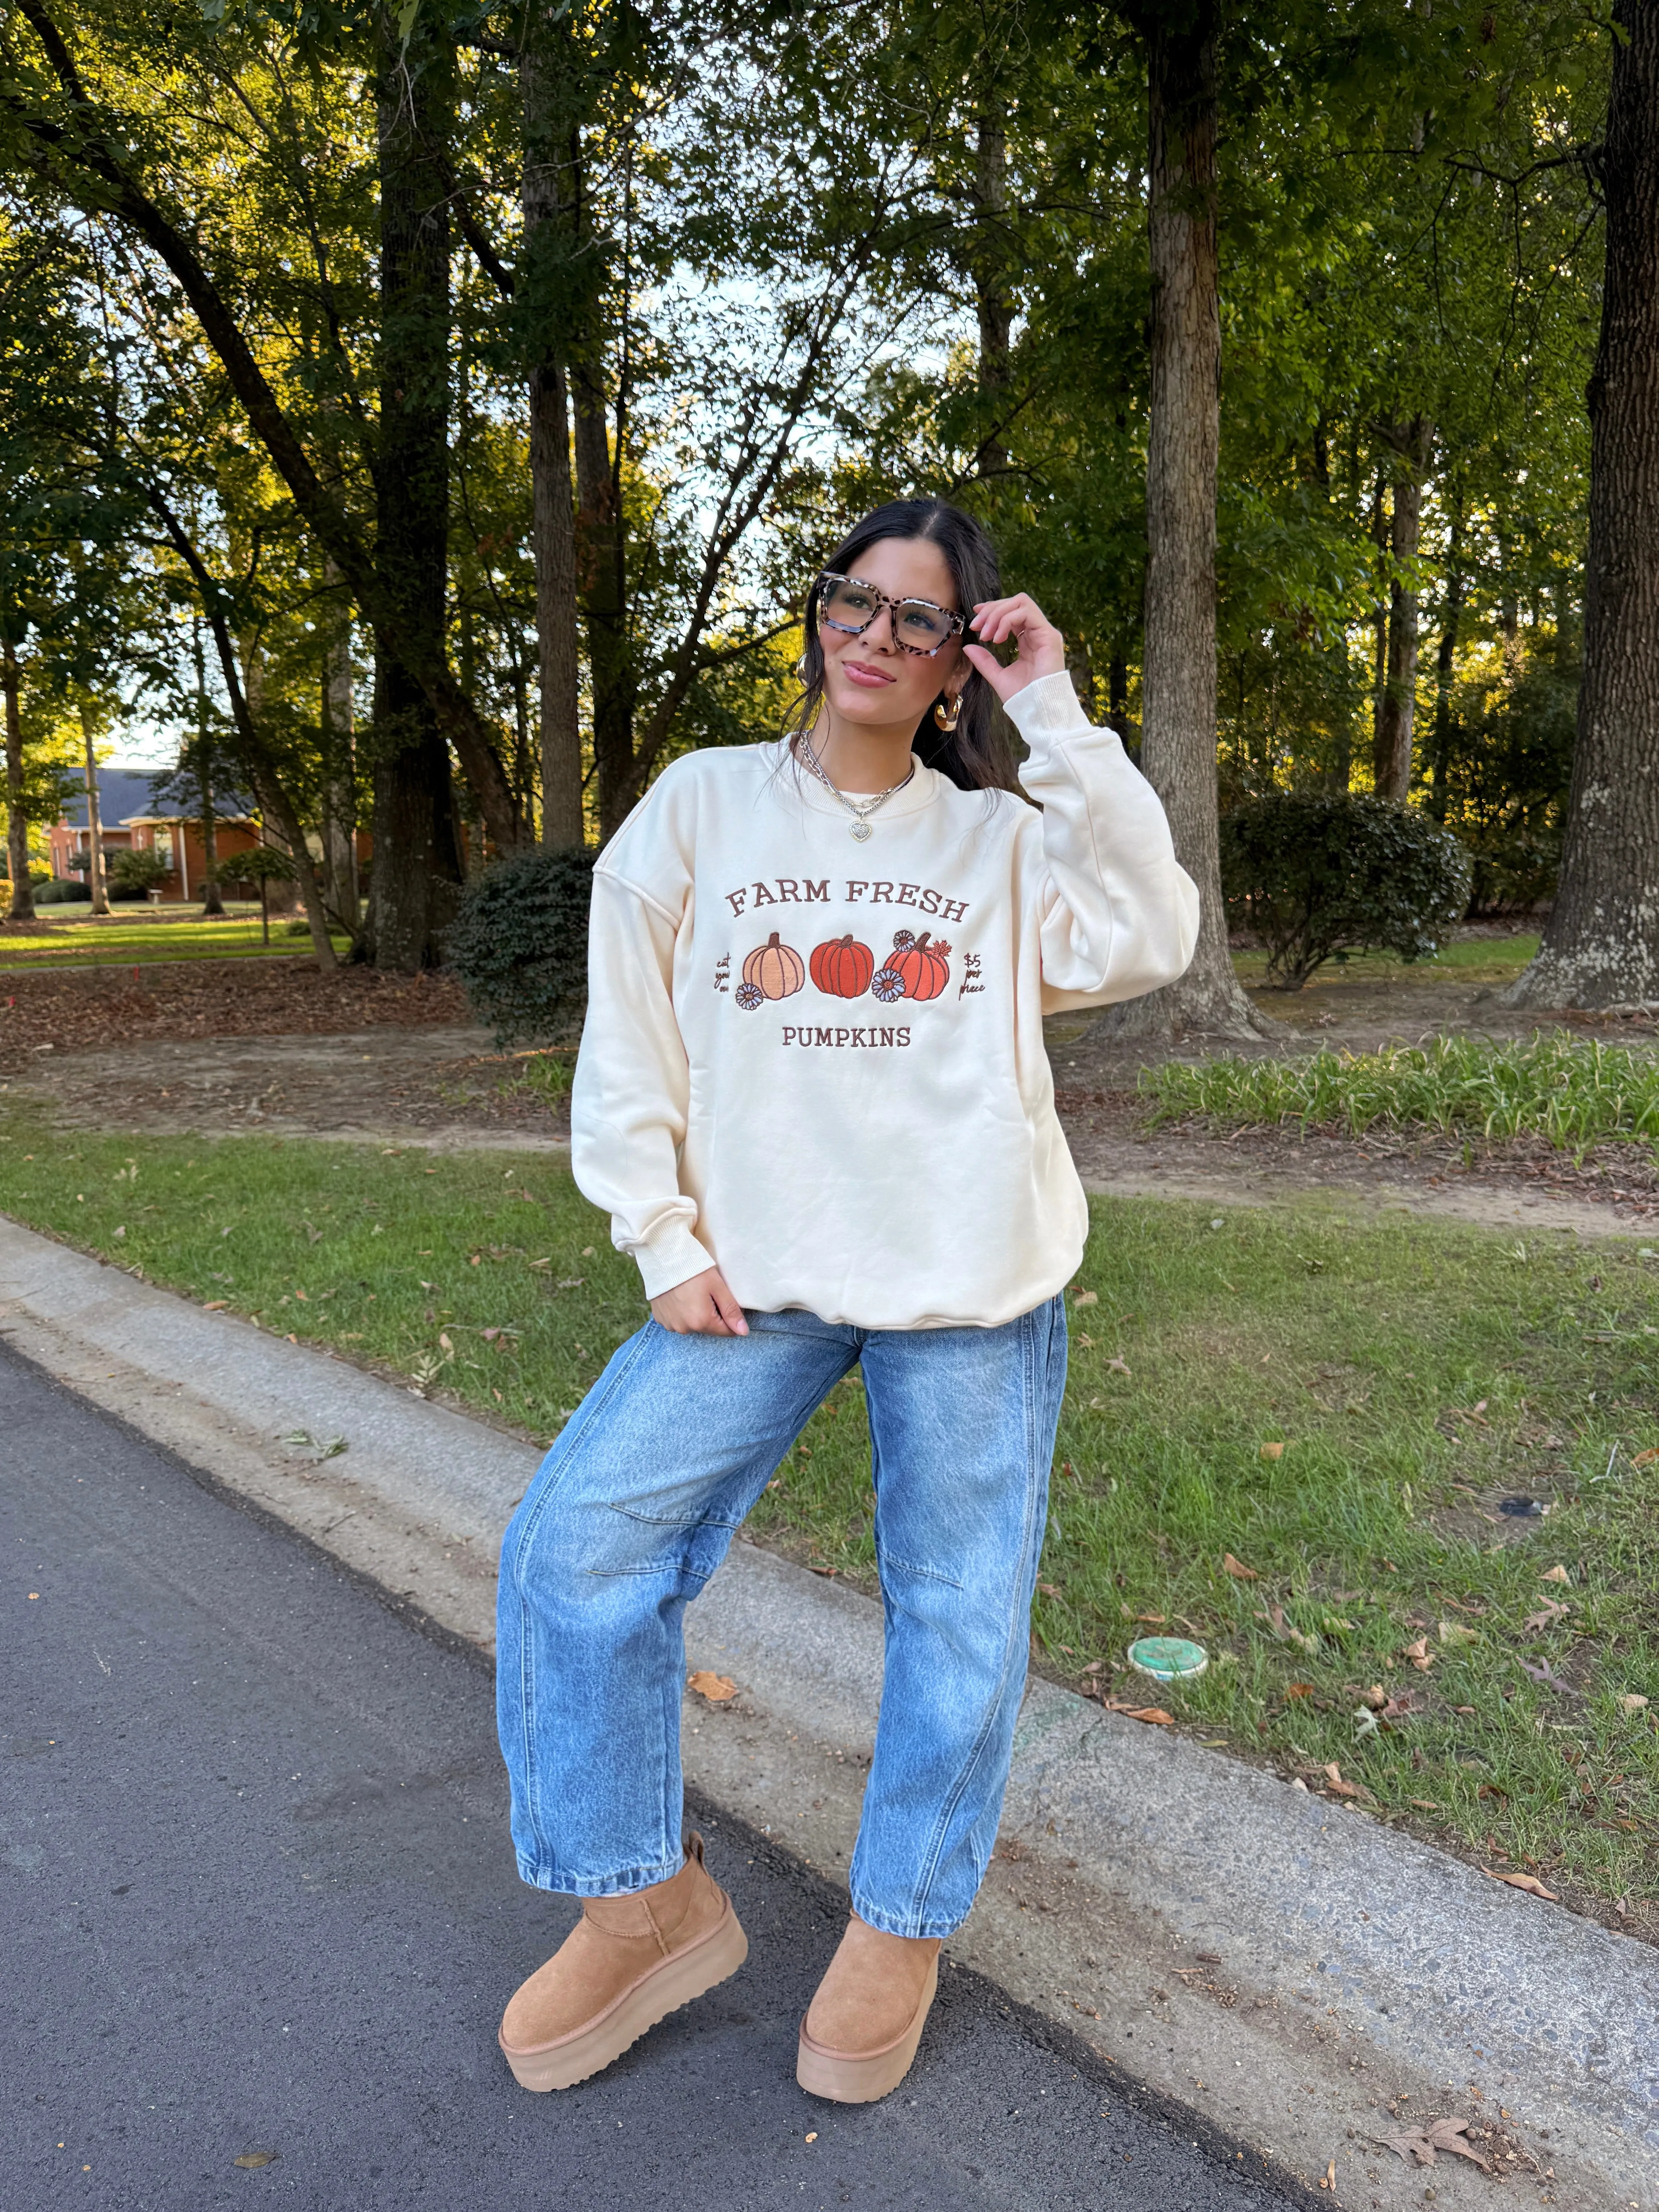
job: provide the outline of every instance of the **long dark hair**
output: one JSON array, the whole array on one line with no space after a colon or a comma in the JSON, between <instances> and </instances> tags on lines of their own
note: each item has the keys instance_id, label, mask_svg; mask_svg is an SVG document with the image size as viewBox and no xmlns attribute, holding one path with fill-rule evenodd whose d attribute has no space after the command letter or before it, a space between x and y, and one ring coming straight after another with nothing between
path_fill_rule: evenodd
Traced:
<instances>
[{"instance_id":1,"label":"long dark hair","mask_svg":"<svg viewBox=\"0 0 1659 2212\"><path fill-rule=\"evenodd\" d=\"M994 545L982 527L966 513L939 499L915 498L889 501L869 514L848 534L823 563L827 571L856 574L859 560L876 544L885 539L927 541L939 546L952 576L960 614L969 617L975 604L1000 597L1000 566ZM999 788L1018 792L1013 763L996 713L996 697L982 676L970 666L961 695L955 731L943 732L933 720L933 707L944 702L943 690L921 718L912 746L922 760L964 790ZM810 592L804 617L805 647L799 672L803 689L785 727L792 743L814 728L823 698L824 658L817 626L817 586Z\"/></svg>"}]
</instances>

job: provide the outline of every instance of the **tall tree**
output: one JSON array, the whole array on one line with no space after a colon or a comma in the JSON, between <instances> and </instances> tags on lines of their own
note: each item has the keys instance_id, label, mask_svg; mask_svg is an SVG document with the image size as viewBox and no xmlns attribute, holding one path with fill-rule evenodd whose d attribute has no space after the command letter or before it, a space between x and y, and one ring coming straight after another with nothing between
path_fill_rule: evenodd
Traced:
<instances>
[{"instance_id":1,"label":"tall tree","mask_svg":"<svg viewBox=\"0 0 1659 2212\"><path fill-rule=\"evenodd\" d=\"M1220 359L1216 176L1218 0L1186 0L1142 16L1148 83L1147 204L1151 268L1150 398L1146 471L1147 541L1140 766L1166 806L1177 856L1200 889L1200 928L1192 964L1177 982L1108 1013L1109 1033L1127 1036L1195 1033L1244 1036L1262 1027L1232 969L1220 882L1217 753L1216 567Z\"/></svg>"},{"instance_id":2,"label":"tall tree","mask_svg":"<svg viewBox=\"0 0 1659 2212\"><path fill-rule=\"evenodd\" d=\"M1536 956L1504 998L1520 1007L1659 1003L1659 0L1615 0L1611 19L1615 40L1605 137L1597 163L1605 204L1606 257L1598 350L1587 394L1591 436L1589 517L1583 624L1583 671L1559 890Z\"/></svg>"},{"instance_id":3,"label":"tall tree","mask_svg":"<svg viewBox=\"0 0 1659 2212\"><path fill-rule=\"evenodd\" d=\"M398 623L376 626L374 719L374 836L368 942L376 966L411 972L437 963L442 932L454 916L465 871L447 742L420 671L445 660L447 607L449 356L451 327L449 174L445 155L452 115L453 52L441 30L422 13L406 43L390 9L378 11L377 114L380 178L380 333L375 567L383 600Z\"/></svg>"},{"instance_id":4,"label":"tall tree","mask_svg":"<svg viewBox=\"0 0 1659 2212\"><path fill-rule=\"evenodd\" d=\"M1419 597L1416 571L1421 540L1423 488L1433 434L1431 426L1419 415L1407 422L1389 423L1382 433L1399 459L1394 482L1390 542L1391 569L1385 659L1376 725L1373 772L1376 795L1403 805L1412 785L1419 644Z\"/></svg>"},{"instance_id":5,"label":"tall tree","mask_svg":"<svg viewBox=\"0 0 1659 2212\"><path fill-rule=\"evenodd\" d=\"M552 848L574 848L584 842L575 528L572 484L568 374L569 275L575 241L572 218L580 173L579 109L570 93L577 71L577 45L567 22L536 10L527 21L521 60L523 151L522 186L523 253L514 289L529 334L528 401L539 701L543 842Z\"/></svg>"},{"instance_id":6,"label":"tall tree","mask_svg":"<svg viewBox=\"0 0 1659 2212\"><path fill-rule=\"evenodd\" d=\"M332 918L356 942L361 933L356 833L356 690L350 605L341 592L337 568L327 565L321 623L324 647L320 679L321 775L320 805L325 902Z\"/></svg>"},{"instance_id":7,"label":"tall tree","mask_svg":"<svg viewBox=\"0 0 1659 2212\"><path fill-rule=\"evenodd\" d=\"M8 817L8 871L12 888L9 919L20 921L33 921L35 912L29 868L28 821L22 732L20 668L12 624L0 613L0 693L3 693L6 804Z\"/></svg>"}]
</instances>

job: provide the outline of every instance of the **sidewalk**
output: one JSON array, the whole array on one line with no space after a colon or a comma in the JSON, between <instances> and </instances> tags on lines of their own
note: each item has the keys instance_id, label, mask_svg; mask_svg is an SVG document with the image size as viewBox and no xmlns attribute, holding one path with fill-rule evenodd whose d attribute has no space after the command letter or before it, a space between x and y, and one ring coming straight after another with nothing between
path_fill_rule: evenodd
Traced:
<instances>
[{"instance_id":1,"label":"sidewalk","mask_svg":"<svg viewBox=\"0 0 1659 2212\"><path fill-rule=\"evenodd\" d=\"M1474 2165L1443 2155L1429 2172L1377 2142L1447 2114L1504 2129L1522 2152L1524 2198L1595 2212L1659 2208L1659 1957L1649 1948L1516 1893L1374 1821L1039 1681L1025 1701L997 1863L952 1953L1084 2036L1133 2075L1269 2154L1285 2175L1319 2183L1334 2166L1334 2203L1364 2206L1476 2205L1492 2185ZM0 1327L15 1349L461 1637L489 1648L498 1536L538 1462L533 1448L325 1355L198 1308L0 1219ZM721 1707L688 1698L685 1765L695 1784L823 1870L845 1869L870 1751L881 1674L881 1610L872 1601L741 1542L688 1618L690 1662L735 1680L739 1695Z\"/></svg>"}]
</instances>

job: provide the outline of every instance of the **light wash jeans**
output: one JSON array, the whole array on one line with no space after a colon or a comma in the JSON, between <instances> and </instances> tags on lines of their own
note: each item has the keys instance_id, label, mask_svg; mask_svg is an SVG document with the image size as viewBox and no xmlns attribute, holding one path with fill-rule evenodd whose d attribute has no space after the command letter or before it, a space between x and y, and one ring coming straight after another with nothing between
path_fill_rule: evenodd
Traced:
<instances>
[{"instance_id":1,"label":"light wash jeans","mask_svg":"<svg viewBox=\"0 0 1659 2212\"><path fill-rule=\"evenodd\" d=\"M1066 1370L1065 1307L1058 1296L1003 1327L878 1331L828 1323L806 1311L749 1312L746 1338L673 1334L652 1321L619 1348L549 1452L508 1528L501 1555L498 1620L498 1710L520 1872L529 1884L580 1897L629 1893L670 1878L682 1865L681 1714L685 1604L702 1589L779 1462L827 1392L860 1361L869 1413L885 1628L884 1692L851 1875L852 1902L866 1923L900 1936L947 1936L965 1919L994 1849L1027 1668L1030 1611L1046 1522L1048 1482Z\"/></svg>"}]
</instances>

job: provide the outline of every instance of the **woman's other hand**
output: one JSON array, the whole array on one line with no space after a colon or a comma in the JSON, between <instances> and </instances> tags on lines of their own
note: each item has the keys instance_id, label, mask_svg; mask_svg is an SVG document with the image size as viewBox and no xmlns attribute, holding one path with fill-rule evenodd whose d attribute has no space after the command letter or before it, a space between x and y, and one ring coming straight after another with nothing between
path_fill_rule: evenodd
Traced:
<instances>
[{"instance_id":1,"label":"woman's other hand","mask_svg":"<svg viewBox=\"0 0 1659 2212\"><path fill-rule=\"evenodd\" d=\"M1065 670L1064 640L1028 594L1021 594L976 605L969 626L981 641L963 644L963 654L1005 702L1030 683ZM1005 666L989 648L1012 639L1016 645L1017 659Z\"/></svg>"},{"instance_id":2,"label":"woman's other hand","mask_svg":"<svg viewBox=\"0 0 1659 2212\"><path fill-rule=\"evenodd\" d=\"M663 1327L675 1333L744 1335L749 1333L743 1311L718 1267L712 1267L678 1285L649 1302L653 1317Z\"/></svg>"}]
</instances>

